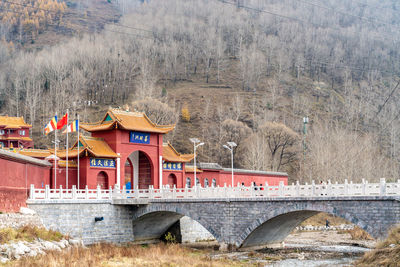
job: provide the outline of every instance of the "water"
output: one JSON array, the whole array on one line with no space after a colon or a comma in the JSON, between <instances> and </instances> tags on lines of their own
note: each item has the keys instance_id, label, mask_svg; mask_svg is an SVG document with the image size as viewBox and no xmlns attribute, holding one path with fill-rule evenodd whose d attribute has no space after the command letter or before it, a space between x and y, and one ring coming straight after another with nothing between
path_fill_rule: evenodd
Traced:
<instances>
[{"instance_id":1,"label":"water","mask_svg":"<svg viewBox=\"0 0 400 267\"><path fill-rule=\"evenodd\" d=\"M349 245L319 245L301 244L293 243L285 246L285 248L265 249L254 252L234 252L222 254L218 253L212 256L216 258L225 257L240 260L244 260L253 263L257 263L267 267L291 267L295 266L302 267L302 266L306 267L349 266L366 252L371 250L367 248Z\"/></svg>"},{"instance_id":2,"label":"water","mask_svg":"<svg viewBox=\"0 0 400 267\"><path fill-rule=\"evenodd\" d=\"M267 267L295 267L293 266L300 267L327 267L348 266L356 259L354 258L343 258L341 259L334 259L314 260L310 260L288 259L284 260L271 264L267 264L263 266Z\"/></svg>"}]
</instances>

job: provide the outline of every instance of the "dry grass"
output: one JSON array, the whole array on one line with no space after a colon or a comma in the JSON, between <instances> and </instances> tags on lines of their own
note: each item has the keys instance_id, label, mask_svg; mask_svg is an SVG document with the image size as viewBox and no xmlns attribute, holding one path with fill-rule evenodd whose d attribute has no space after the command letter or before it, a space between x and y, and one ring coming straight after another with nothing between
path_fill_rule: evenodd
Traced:
<instances>
[{"instance_id":1,"label":"dry grass","mask_svg":"<svg viewBox=\"0 0 400 267\"><path fill-rule=\"evenodd\" d=\"M54 231L27 225L17 229L11 228L6 228L0 229L0 244L7 243L11 241L26 241L30 242L38 238L45 240L54 241L59 241L64 237L61 233Z\"/></svg>"},{"instance_id":2,"label":"dry grass","mask_svg":"<svg viewBox=\"0 0 400 267\"><path fill-rule=\"evenodd\" d=\"M184 247L176 244L160 244L144 246L135 245L117 246L109 244L99 244L91 246L88 248L73 248L59 252L50 252L46 255L33 258L27 258L11 263L10 266L35 266L39 267L48 266L77 266L150 266L196 266L200 267L205 266L225 267L232 266L252 266L252 264L224 259L213 260L203 252Z\"/></svg>"},{"instance_id":3,"label":"dry grass","mask_svg":"<svg viewBox=\"0 0 400 267\"><path fill-rule=\"evenodd\" d=\"M390 231L387 239L377 245L377 248L367 253L358 261L354 264L357 266L369 267L376 266L395 267L400 266L400 225Z\"/></svg>"},{"instance_id":4,"label":"dry grass","mask_svg":"<svg viewBox=\"0 0 400 267\"><path fill-rule=\"evenodd\" d=\"M350 230L346 230L342 231L345 233L349 233L351 237L352 240L373 240L373 238L364 230L358 227L354 227L354 228Z\"/></svg>"},{"instance_id":5,"label":"dry grass","mask_svg":"<svg viewBox=\"0 0 400 267\"><path fill-rule=\"evenodd\" d=\"M322 213L319 213L311 217L304 221L301 225L303 226L307 225L320 226L325 226L326 220L327 218L330 223L330 226L344 224L349 224L349 222L342 218L331 215L327 213Z\"/></svg>"}]
</instances>

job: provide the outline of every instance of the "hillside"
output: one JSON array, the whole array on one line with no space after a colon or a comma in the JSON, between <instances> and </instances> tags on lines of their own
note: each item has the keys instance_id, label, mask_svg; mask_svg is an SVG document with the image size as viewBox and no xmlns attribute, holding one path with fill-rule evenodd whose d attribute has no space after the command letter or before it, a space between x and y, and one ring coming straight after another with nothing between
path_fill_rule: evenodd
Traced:
<instances>
[{"instance_id":1,"label":"hillside","mask_svg":"<svg viewBox=\"0 0 400 267\"><path fill-rule=\"evenodd\" d=\"M46 47L50 47L60 43L68 41L71 37L89 33L94 33L102 30L105 24L116 21L120 18L121 13L117 5L105 0L98 1L94 0L85 1L75 0L61 0L63 1L49 0L30 1L24 0L7 0L0 2L0 26L2 30L0 35L3 43L6 43L12 50L27 50L29 51L40 50Z\"/></svg>"},{"instance_id":2,"label":"hillside","mask_svg":"<svg viewBox=\"0 0 400 267\"><path fill-rule=\"evenodd\" d=\"M340 181L350 177L355 180L398 177L400 163L398 140L400 131L398 105L400 98L398 75L400 71L398 28L398 2L389 0L368 2L367 6L356 2L337 0L315 3L304 0L266 1L183 1L175 0L167 2L154 0L127 7L125 1L68 1L63 20L69 19L83 29L58 39L57 34L65 32L60 28L54 28L55 33L44 31L32 45L24 44L22 53L11 52L3 43L0 65L5 70L0 75L0 112L12 115L23 115L34 127L34 138L38 147L50 146L52 135L44 137L40 131L54 113L62 114L68 107L74 115L79 113L84 121L97 120L108 107L138 107L138 101L147 102L147 107L162 106L159 102L168 103L169 109L156 111L171 115L167 123L177 122L176 132L167 137L181 152L190 152L192 148L188 138L196 136L207 143L199 151L200 160L229 164L229 154L221 146L227 141L234 141L239 144L235 152L235 167L288 171L293 180L330 179ZM105 24L104 20L115 18L120 12L124 14L116 24ZM73 10L87 13L87 19L66 14ZM306 115L310 119L306 134L303 133L303 119ZM81 3L89 3L94 12L87 12ZM85 34L83 28L91 28L99 34ZM182 108L190 114L190 119L182 117ZM30 45L42 47L41 51L31 51ZM51 42L51 38L62 40L69 41Z\"/></svg>"}]
</instances>

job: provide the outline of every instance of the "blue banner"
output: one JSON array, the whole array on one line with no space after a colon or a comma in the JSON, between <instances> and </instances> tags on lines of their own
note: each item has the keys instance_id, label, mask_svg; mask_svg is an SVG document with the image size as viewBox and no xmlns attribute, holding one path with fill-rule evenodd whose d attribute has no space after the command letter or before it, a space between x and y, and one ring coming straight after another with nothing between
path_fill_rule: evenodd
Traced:
<instances>
[{"instance_id":1,"label":"blue banner","mask_svg":"<svg viewBox=\"0 0 400 267\"><path fill-rule=\"evenodd\" d=\"M146 144L150 144L150 133L136 132L131 131L130 134L130 142L133 143Z\"/></svg>"},{"instance_id":2,"label":"blue banner","mask_svg":"<svg viewBox=\"0 0 400 267\"><path fill-rule=\"evenodd\" d=\"M182 170L182 163L178 163L164 162L163 165L163 169L166 170Z\"/></svg>"},{"instance_id":3,"label":"blue banner","mask_svg":"<svg viewBox=\"0 0 400 267\"><path fill-rule=\"evenodd\" d=\"M90 167L94 167L109 168L115 168L115 160L111 159L107 159L91 158L90 161Z\"/></svg>"}]
</instances>

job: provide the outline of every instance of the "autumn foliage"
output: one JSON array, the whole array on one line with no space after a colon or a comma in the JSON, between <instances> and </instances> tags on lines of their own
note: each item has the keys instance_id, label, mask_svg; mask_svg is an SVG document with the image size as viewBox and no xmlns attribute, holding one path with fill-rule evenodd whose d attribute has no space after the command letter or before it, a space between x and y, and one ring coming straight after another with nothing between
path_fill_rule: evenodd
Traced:
<instances>
[{"instance_id":1,"label":"autumn foliage","mask_svg":"<svg viewBox=\"0 0 400 267\"><path fill-rule=\"evenodd\" d=\"M0 14L0 20L2 25L6 25L11 33L19 34L21 42L25 41L30 38L34 38L37 34L51 24L61 24L62 22L63 15L67 7L65 2L54 0L40 0L36 1L22 0L15 0L12 2L0 2L0 7L2 11Z\"/></svg>"}]
</instances>

